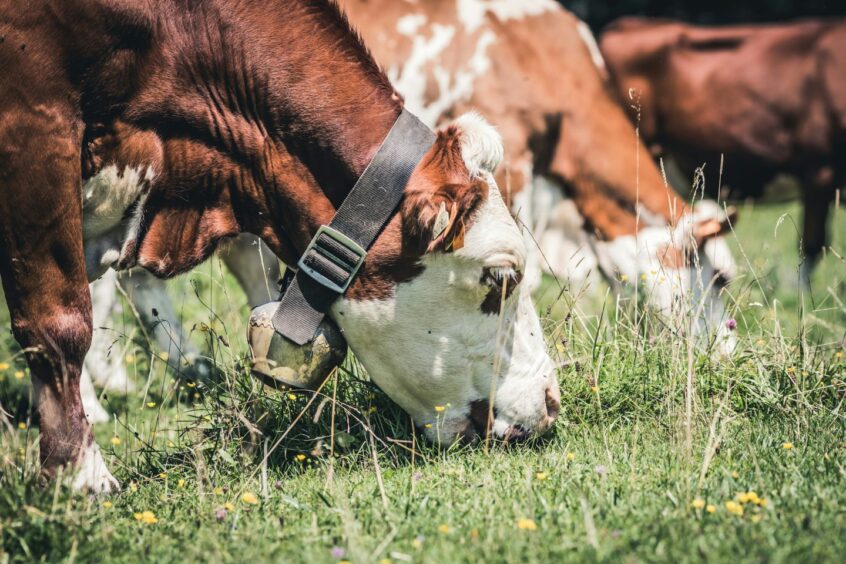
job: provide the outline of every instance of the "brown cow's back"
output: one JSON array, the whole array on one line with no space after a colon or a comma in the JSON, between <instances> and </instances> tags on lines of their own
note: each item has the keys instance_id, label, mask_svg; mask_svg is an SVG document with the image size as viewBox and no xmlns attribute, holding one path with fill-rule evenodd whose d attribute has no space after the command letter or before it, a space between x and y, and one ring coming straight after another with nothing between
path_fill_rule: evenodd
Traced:
<instances>
[{"instance_id":1,"label":"brown cow's back","mask_svg":"<svg viewBox=\"0 0 846 564\"><path fill-rule=\"evenodd\" d=\"M611 25L602 36L601 45L621 97L634 88L641 96L644 137L678 160L688 175L705 162L705 189L710 193L739 198L762 195L765 184L781 173L794 174L803 185L805 216L802 244L807 259L804 264L805 277L826 243L826 218L836 190L846 181L846 21L803 21L785 24L709 28L664 21L626 19Z\"/></svg>"}]
</instances>

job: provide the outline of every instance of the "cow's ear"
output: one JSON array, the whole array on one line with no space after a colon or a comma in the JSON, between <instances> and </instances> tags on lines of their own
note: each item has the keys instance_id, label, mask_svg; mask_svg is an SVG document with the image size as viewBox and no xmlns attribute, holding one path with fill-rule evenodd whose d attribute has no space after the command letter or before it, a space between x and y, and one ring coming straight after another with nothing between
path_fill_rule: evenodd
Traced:
<instances>
[{"instance_id":1,"label":"cow's ear","mask_svg":"<svg viewBox=\"0 0 846 564\"><path fill-rule=\"evenodd\" d=\"M463 247L463 237L471 215L485 197L487 185L482 181L471 181L467 183L444 185L431 192L419 192L407 194L403 207L404 233L426 252L440 251L445 252L455 251Z\"/></svg>"}]
</instances>

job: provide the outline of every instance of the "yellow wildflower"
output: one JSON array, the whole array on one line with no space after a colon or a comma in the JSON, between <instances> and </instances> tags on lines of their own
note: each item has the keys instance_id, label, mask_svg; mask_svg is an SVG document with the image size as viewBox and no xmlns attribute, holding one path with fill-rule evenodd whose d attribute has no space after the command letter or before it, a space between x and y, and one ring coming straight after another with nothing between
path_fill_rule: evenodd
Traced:
<instances>
[{"instance_id":1,"label":"yellow wildflower","mask_svg":"<svg viewBox=\"0 0 846 564\"><path fill-rule=\"evenodd\" d=\"M738 516L743 516L744 512L742 505L734 501L730 500L725 502L725 507L729 513Z\"/></svg>"},{"instance_id":2,"label":"yellow wildflower","mask_svg":"<svg viewBox=\"0 0 846 564\"><path fill-rule=\"evenodd\" d=\"M245 492L241 498L242 502L250 505L254 505L258 504L258 499L255 494L249 492Z\"/></svg>"},{"instance_id":3,"label":"yellow wildflower","mask_svg":"<svg viewBox=\"0 0 846 564\"><path fill-rule=\"evenodd\" d=\"M231 511L235 509L235 506L230 502L226 502L223 507L228 511Z\"/></svg>"},{"instance_id":4,"label":"yellow wildflower","mask_svg":"<svg viewBox=\"0 0 846 564\"><path fill-rule=\"evenodd\" d=\"M177 487L179 488L183 488L185 484L185 480L183 479L179 479L177 483Z\"/></svg>"},{"instance_id":5,"label":"yellow wildflower","mask_svg":"<svg viewBox=\"0 0 846 564\"><path fill-rule=\"evenodd\" d=\"M14 374L15 379L20 380L22 380L23 379L25 374L24 373L23 371L16 371Z\"/></svg>"},{"instance_id":6,"label":"yellow wildflower","mask_svg":"<svg viewBox=\"0 0 846 564\"><path fill-rule=\"evenodd\" d=\"M384 558L379 560L379 564L391 564L391 560L387 558Z\"/></svg>"},{"instance_id":7,"label":"yellow wildflower","mask_svg":"<svg viewBox=\"0 0 846 564\"><path fill-rule=\"evenodd\" d=\"M25 430L27 428L27 424L24 422L19 422L18 424L18 428L21 430Z\"/></svg>"},{"instance_id":8,"label":"yellow wildflower","mask_svg":"<svg viewBox=\"0 0 846 564\"><path fill-rule=\"evenodd\" d=\"M784 442L782 446L784 450L789 450L794 448L794 444L791 442Z\"/></svg>"},{"instance_id":9,"label":"yellow wildflower","mask_svg":"<svg viewBox=\"0 0 846 564\"><path fill-rule=\"evenodd\" d=\"M114 436L110 439L110 443L114 446L118 446L121 444L121 440L118 436Z\"/></svg>"},{"instance_id":10,"label":"yellow wildflower","mask_svg":"<svg viewBox=\"0 0 846 564\"><path fill-rule=\"evenodd\" d=\"M572 461L575 459L575 455L574 452L570 451L572 452L568 452L566 456L567 460L568 461Z\"/></svg>"},{"instance_id":11,"label":"yellow wildflower","mask_svg":"<svg viewBox=\"0 0 846 564\"><path fill-rule=\"evenodd\" d=\"M444 411L446 407L438 405L434 407L434 410L439 413Z\"/></svg>"},{"instance_id":12,"label":"yellow wildflower","mask_svg":"<svg viewBox=\"0 0 846 564\"><path fill-rule=\"evenodd\" d=\"M739 473L737 471L733 471L731 474L732 478L736 479L739 478Z\"/></svg>"},{"instance_id":13,"label":"yellow wildflower","mask_svg":"<svg viewBox=\"0 0 846 564\"><path fill-rule=\"evenodd\" d=\"M214 495L219 496L224 494L224 491L222 487L215 487L213 491Z\"/></svg>"},{"instance_id":14,"label":"yellow wildflower","mask_svg":"<svg viewBox=\"0 0 846 564\"><path fill-rule=\"evenodd\" d=\"M766 344L765 340L761 339L759 339L756 341L756 345L758 346L762 346Z\"/></svg>"},{"instance_id":15,"label":"yellow wildflower","mask_svg":"<svg viewBox=\"0 0 846 564\"><path fill-rule=\"evenodd\" d=\"M716 506L712 504L708 504L706 507L706 511L709 513L713 513L716 512Z\"/></svg>"},{"instance_id":16,"label":"yellow wildflower","mask_svg":"<svg viewBox=\"0 0 846 564\"><path fill-rule=\"evenodd\" d=\"M157 476L162 479L166 479L167 478L167 474L166 472L162 472Z\"/></svg>"},{"instance_id":17,"label":"yellow wildflower","mask_svg":"<svg viewBox=\"0 0 846 564\"><path fill-rule=\"evenodd\" d=\"M759 504L760 500L757 494L753 491L748 491L750 492L741 493L737 495L739 503L748 503Z\"/></svg>"},{"instance_id":18,"label":"yellow wildflower","mask_svg":"<svg viewBox=\"0 0 846 564\"><path fill-rule=\"evenodd\" d=\"M299 455L298 453L295 457L297 461L302 462L306 460L306 455L301 453Z\"/></svg>"},{"instance_id":19,"label":"yellow wildflower","mask_svg":"<svg viewBox=\"0 0 846 564\"><path fill-rule=\"evenodd\" d=\"M647 275L648 274L644 273L642 275L641 273L640 279L644 281L647 280Z\"/></svg>"},{"instance_id":20,"label":"yellow wildflower","mask_svg":"<svg viewBox=\"0 0 846 564\"><path fill-rule=\"evenodd\" d=\"M518 519L517 524L518 529L523 530L533 531L537 530L537 526L535 522L531 519L526 518Z\"/></svg>"},{"instance_id":21,"label":"yellow wildflower","mask_svg":"<svg viewBox=\"0 0 846 564\"><path fill-rule=\"evenodd\" d=\"M558 353L562 354L565 352L565 348L563 344L559 342L559 343L556 344L556 348L558 352Z\"/></svg>"},{"instance_id":22,"label":"yellow wildflower","mask_svg":"<svg viewBox=\"0 0 846 564\"><path fill-rule=\"evenodd\" d=\"M432 424L431 423L427 423L423 426L427 429L428 429L432 428Z\"/></svg>"},{"instance_id":23,"label":"yellow wildflower","mask_svg":"<svg viewBox=\"0 0 846 564\"><path fill-rule=\"evenodd\" d=\"M148 404L146 404L148 408L152 408L156 407L156 402L152 401L148 402L146 403Z\"/></svg>"},{"instance_id":24,"label":"yellow wildflower","mask_svg":"<svg viewBox=\"0 0 846 564\"><path fill-rule=\"evenodd\" d=\"M535 475L536 480L541 481L545 480L548 477L546 473L541 471L542 472L537 472Z\"/></svg>"},{"instance_id":25,"label":"yellow wildflower","mask_svg":"<svg viewBox=\"0 0 846 564\"><path fill-rule=\"evenodd\" d=\"M288 393L287 396L289 400L296 400L297 396L293 393Z\"/></svg>"},{"instance_id":26,"label":"yellow wildflower","mask_svg":"<svg viewBox=\"0 0 846 564\"><path fill-rule=\"evenodd\" d=\"M144 511L140 513L134 513L133 516L136 521L144 522L142 523L146 524L154 524L158 522L158 520L155 515L152 511Z\"/></svg>"},{"instance_id":27,"label":"yellow wildflower","mask_svg":"<svg viewBox=\"0 0 846 564\"><path fill-rule=\"evenodd\" d=\"M786 370L788 374L794 374L795 372L795 367L791 367L793 366L789 367Z\"/></svg>"},{"instance_id":28,"label":"yellow wildflower","mask_svg":"<svg viewBox=\"0 0 846 564\"><path fill-rule=\"evenodd\" d=\"M447 524L440 524L437 529L439 533L444 534L448 534L450 531L450 526Z\"/></svg>"},{"instance_id":29,"label":"yellow wildflower","mask_svg":"<svg viewBox=\"0 0 846 564\"><path fill-rule=\"evenodd\" d=\"M196 382L190 381L186 383L186 385L188 388L192 388L196 387Z\"/></svg>"},{"instance_id":30,"label":"yellow wildflower","mask_svg":"<svg viewBox=\"0 0 846 564\"><path fill-rule=\"evenodd\" d=\"M704 500L700 498L696 498L692 501L691 506L695 509L700 510L704 508L706 504Z\"/></svg>"},{"instance_id":31,"label":"yellow wildflower","mask_svg":"<svg viewBox=\"0 0 846 564\"><path fill-rule=\"evenodd\" d=\"M109 509L113 507L113 503L110 501L105 501L102 503L102 507L106 509Z\"/></svg>"},{"instance_id":32,"label":"yellow wildflower","mask_svg":"<svg viewBox=\"0 0 846 564\"><path fill-rule=\"evenodd\" d=\"M834 353L835 358L840 359L844 356L844 353L842 351L838 351Z\"/></svg>"},{"instance_id":33,"label":"yellow wildflower","mask_svg":"<svg viewBox=\"0 0 846 564\"><path fill-rule=\"evenodd\" d=\"M165 362L169 360L169 353L167 352L163 352L161 353L160 354L160 359Z\"/></svg>"},{"instance_id":34,"label":"yellow wildflower","mask_svg":"<svg viewBox=\"0 0 846 564\"><path fill-rule=\"evenodd\" d=\"M4 371L9 369L10 367L10 365L8 363L4 362L0 362L0 371Z\"/></svg>"},{"instance_id":35,"label":"yellow wildflower","mask_svg":"<svg viewBox=\"0 0 846 564\"><path fill-rule=\"evenodd\" d=\"M594 393L598 393L599 389L597 385L596 387L595 385L591 387L591 391Z\"/></svg>"},{"instance_id":36,"label":"yellow wildflower","mask_svg":"<svg viewBox=\"0 0 846 564\"><path fill-rule=\"evenodd\" d=\"M418 550L422 549L423 543L422 539L419 536L414 539L411 542L412 547Z\"/></svg>"},{"instance_id":37,"label":"yellow wildflower","mask_svg":"<svg viewBox=\"0 0 846 564\"><path fill-rule=\"evenodd\" d=\"M620 279L621 282L626 282L630 279L629 278L626 274L622 274L619 279Z\"/></svg>"},{"instance_id":38,"label":"yellow wildflower","mask_svg":"<svg viewBox=\"0 0 846 564\"><path fill-rule=\"evenodd\" d=\"M131 481L129 487L131 492L137 492L138 487L136 483Z\"/></svg>"}]
</instances>

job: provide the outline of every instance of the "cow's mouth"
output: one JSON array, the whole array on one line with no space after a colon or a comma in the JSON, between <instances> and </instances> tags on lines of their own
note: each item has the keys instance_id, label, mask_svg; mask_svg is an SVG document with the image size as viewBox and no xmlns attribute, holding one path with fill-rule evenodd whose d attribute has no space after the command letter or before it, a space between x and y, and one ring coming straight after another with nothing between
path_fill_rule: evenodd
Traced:
<instances>
[{"instance_id":1,"label":"cow's mouth","mask_svg":"<svg viewBox=\"0 0 846 564\"><path fill-rule=\"evenodd\" d=\"M470 432L464 434L464 439L474 443L476 440L488 438L493 428L493 423L497 417L497 411L495 407L491 412L489 400L476 400L470 404L469 422L471 427ZM525 441L532 435L532 432L519 425L510 425L501 436L491 437L509 443Z\"/></svg>"}]
</instances>

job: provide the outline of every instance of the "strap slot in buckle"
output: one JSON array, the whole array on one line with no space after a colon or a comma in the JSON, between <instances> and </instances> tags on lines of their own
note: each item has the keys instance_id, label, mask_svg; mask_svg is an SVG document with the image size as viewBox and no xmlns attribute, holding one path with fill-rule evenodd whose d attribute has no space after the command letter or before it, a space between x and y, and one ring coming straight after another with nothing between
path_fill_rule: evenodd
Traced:
<instances>
[{"instance_id":1,"label":"strap slot in buckle","mask_svg":"<svg viewBox=\"0 0 846 564\"><path fill-rule=\"evenodd\" d=\"M327 225L323 225L318 230L306 249L298 263L298 268L322 286L342 295L348 287L366 258L367 251L349 237Z\"/></svg>"}]
</instances>

